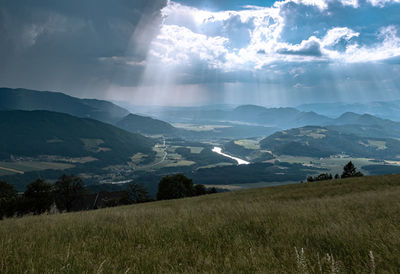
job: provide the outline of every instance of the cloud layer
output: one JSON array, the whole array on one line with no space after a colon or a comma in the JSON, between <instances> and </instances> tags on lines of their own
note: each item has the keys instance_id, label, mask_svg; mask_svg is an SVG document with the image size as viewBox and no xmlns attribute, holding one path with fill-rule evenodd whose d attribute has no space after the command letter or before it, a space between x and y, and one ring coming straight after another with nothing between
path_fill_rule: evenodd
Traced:
<instances>
[{"instance_id":1,"label":"cloud layer","mask_svg":"<svg viewBox=\"0 0 400 274\"><path fill-rule=\"evenodd\" d=\"M79 96L126 100L132 100L136 103L167 104L209 102L276 104L298 104L311 101L344 100L371 100L400 98L400 17L400 0L295 0L271 1L259 0L245 1L175 0L134 1L80 0L63 1L59 0L0 0L0 85L4 86L66 91Z\"/></svg>"},{"instance_id":2,"label":"cloud layer","mask_svg":"<svg viewBox=\"0 0 400 274\"><path fill-rule=\"evenodd\" d=\"M258 7L252 6L239 11L229 11L211 12L171 2L163 10L164 21L159 35L152 44L152 55L164 63L171 64L192 65L199 62L205 62L210 69L220 69L224 71L247 70L254 70L261 69L270 64L282 62L313 62L317 61L351 63L378 61L383 61L400 55L399 23L387 22L383 18L378 22L365 22L361 25L349 22L340 24L331 19L344 14L348 10L356 13L359 9L359 16L366 15L376 9L382 9L386 3L366 2L362 4L357 1L347 1L287 0L282 2L276 2L272 7ZM306 17L314 17L317 23L312 30L303 31L303 25L289 17L301 14ZM296 33L297 42L292 42L291 35L292 31ZM400 8L396 5L391 12L400 12Z\"/></svg>"}]
</instances>

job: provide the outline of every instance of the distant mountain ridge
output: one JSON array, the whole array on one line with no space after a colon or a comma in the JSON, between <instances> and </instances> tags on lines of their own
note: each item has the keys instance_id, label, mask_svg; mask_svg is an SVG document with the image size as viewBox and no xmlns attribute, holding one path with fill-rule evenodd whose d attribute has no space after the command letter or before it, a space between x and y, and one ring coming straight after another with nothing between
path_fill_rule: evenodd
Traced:
<instances>
[{"instance_id":1,"label":"distant mountain ridge","mask_svg":"<svg viewBox=\"0 0 400 274\"><path fill-rule=\"evenodd\" d=\"M153 113L157 118L171 122L178 123L197 123L201 124L222 123L246 123L247 125L272 127L281 128L286 128L310 125L316 125L327 124L333 119L313 112L303 112L293 108L267 108L262 106L252 105L242 105L230 110L212 109L203 107L203 108L196 107L190 108L186 107L182 108L167 108L163 111L159 110Z\"/></svg>"},{"instance_id":2,"label":"distant mountain ridge","mask_svg":"<svg viewBox=\"0 0 400 274\"><path fill-rule=\"evenodd\" d=\"M329 124L332 120L332 119L314 112L302 112L297 109L293 108L267 108L259 106L249 105L240 106L233 110L233 114L234 118L240 121L245 121L277 127L284 128L298 127L308 125L320 125Z\"/></svg>"},{"instance_id":3,"label":"distant mountain ridge","mask_svg":"<svg viewBox=\"0 0 400 274\"><path fill-rule=\"evenodd\" d=\"M386 119L379 118L370 114L359 114L352 112L346 112L336 119L334 120L334 124L341 125L347 124L368 125L373 125L382 123L400 124L400 123L391 121Z\"/></svg>"},{"instance_id":4,"label":"distant mountain ridge","mask_svg":"<svg viewBox=\"0 0 400 274\"><path fill-rule=\"evenodd\" d=\"M249 127L265 127L278 130L296 128L307 126L323 126L344 133L353 134L366 137L400 138L400 122L396 122L369 114L360 114L352 112L341 113L337 116L333 118L311 111L302 111L295 108L286 107L284 108L271 108L255 105L242 105L232 109L220 109L201 107L168 107L163 110L160 107L154 115L161 119L165 119L172 122L179 123L212 124L228 126L241 126L242 130L246 131L245 125ZM247 137L261 136L256 133L262 133L262 129L254 134L249 134ZM192 139L197 135L184 133L184 135ZM196 133L199 138L202 133ZM241 136L245 137L246 133Z\"/></svg>"},{"instance_id":5,"label":"distant mountain ridge","mask_svg":"<svg viewBox=\"0 0 400 274\"><path fill-rule=\"evenodd\" d=\"M83 118L90 118L109 123L114 123L130 113L125 109L120 107L108 101L92 99L81 99L57 92L42 91L38 91L23 89L0 88L0 110L24 110L28 111L37 110L44 110L64 113Z\"/></svg>"},{"instance_id":6,"label":"distant mountain ridge","mask_svg":"<svg viewBox=\"0 0 400 274\"><path fill-rule=\"evenodd\" d=\"M359 114L369 113L369 114L383 118L398 121L400 121L400 100L395 100L393 101L381 101L365 103L342 103L338 102L332 103L319 103L305 104L297 106L296 108L302 111L314 111L323 115L331 117L337 117L344 113L349 112L353 112Z\"/></svg>"},{"instance_id":7,"label":"distant mountain ridge","mask_svg":"<svg viewBox=\"0 0 400 274\"><path fill-rule=\"evenodd\" d=\"M43 110L64 113L83 118L89 118L112 124L129 131L133 133L150 134L170 134L175 131L173 126L165 122L147 117L131 114L125 109L108 101L92 99L82 99L70 96L60 92L40 91L21 89L0 88L0 110L23 110L28 111Z\"/></svg>"}]
</instances>

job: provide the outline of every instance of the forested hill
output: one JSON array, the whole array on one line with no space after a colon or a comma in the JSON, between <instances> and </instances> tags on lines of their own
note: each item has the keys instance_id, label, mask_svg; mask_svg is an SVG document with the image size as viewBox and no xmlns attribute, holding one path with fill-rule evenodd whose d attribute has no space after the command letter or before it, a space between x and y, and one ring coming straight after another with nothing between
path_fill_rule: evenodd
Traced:
<instances>
[{"instance_id":1,"label":"forested hill","mask_svg":"<svg viewBox=\"0 0 400 274\"><path fill-rule=\"evenodd\" d=\"M47 111L0 111L0 158L5 159L9 159L11 155L16 156L28 156L35 157L41 155L55 155L73 157L78 157L91 156L97 159L102 159L106 161L115 163L127 161L132 155L138 152L147 153L152 153L153 141L143 136L125 131L108 124L91 119L79 118L66 114Z\"/></svg>"},{"instance_id":2,"label":"forested hill","mask_svg":"<svg viewBox=\"0 0 400 274\"><path fill-rule=\"evenodd\" d=\"M116 123L117 126L130 132L145 134L159 134L172 135L177 134L178 130L170 124L166 122L148 117L141 116L133 114L129 114L121 120Z\"/></svg>"},{"instance_id":3,"label":"forested hill","mask_svg":"<svg viewBox=\"0 0 400 274\"><path fill-rule=\"evenodd\" d=\"M383 159L396 159L400 153L400 141L388 138L373 138L363 137L348 133L344 133L324 127L310 126L306 127L292 129L277 132L266 138L260 142L261 147L271 151L275 154L282 155L305 156L314 157L328 157L332 155L345 154L354 157L361 157Z\"/></svg>"}]
</instances>

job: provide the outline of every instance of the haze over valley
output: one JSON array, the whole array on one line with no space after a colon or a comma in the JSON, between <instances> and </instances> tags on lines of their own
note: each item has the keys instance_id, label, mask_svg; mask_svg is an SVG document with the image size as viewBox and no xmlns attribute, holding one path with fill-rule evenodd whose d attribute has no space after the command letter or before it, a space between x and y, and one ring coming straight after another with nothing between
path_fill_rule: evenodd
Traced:
<instances>
[{"instance_id":1,"label":"haze over valley","mask_svg":"<svg viewBox=\"0 0 400 274\"><path fill-rule=\"evenodd\" d=\"M400 0L67 0L0 0L0 273L400 273L400 239L399 235L400 113Z\"/></svg>"},{"instance_id":2,"label":"haze over valley","mask_svg":"<svg viewBox=\"0 0 400 274\"><path fill-rule=\"evenodd\" d=\"M1 177L23 191L27 183L35 179L38 175L54 181L64 173L78 174L92 189L121 189L133 179L146 186L154 196L161 176L176 173L182 173L195 179L198 183L224 190L291 183L305 180L307 176L324 172L334 174L339 173L343 165L349 161L355 162L365 174L379 174L394 173L400 170L400 123L369 114L346 112L334 118L311 111L302 111L296 108L268 108L254 105L226 106L213 105L198 107L165 107L149 108L147 116L132 113L108 101L80 99L60 93L1 88L1 99L0 126L3 132L0 171ZM370 108L360 104L359 108Z\"/></svg>"}]
</instances>

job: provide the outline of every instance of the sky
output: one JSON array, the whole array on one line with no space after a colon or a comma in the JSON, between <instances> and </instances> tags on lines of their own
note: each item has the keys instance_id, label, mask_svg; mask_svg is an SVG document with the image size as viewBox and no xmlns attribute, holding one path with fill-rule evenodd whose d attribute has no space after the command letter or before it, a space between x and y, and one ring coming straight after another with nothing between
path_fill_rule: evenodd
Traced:
<instances>
[{"instance_id":1,"label":"sky","mask_svg":"<svg viewBox=\"0 0 400 274\"><path fill-rule=\"evenodd\" d=\"M400 99L400 0L287 0L281 1L243 0L151 0L68 0L0 0L0 86L59 91L75 96L121 101L134 105L165 105L254 104L269 106L293 106L306 103L325 102L362 102Z\"/></svg>"}]
</instances>

